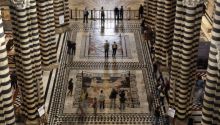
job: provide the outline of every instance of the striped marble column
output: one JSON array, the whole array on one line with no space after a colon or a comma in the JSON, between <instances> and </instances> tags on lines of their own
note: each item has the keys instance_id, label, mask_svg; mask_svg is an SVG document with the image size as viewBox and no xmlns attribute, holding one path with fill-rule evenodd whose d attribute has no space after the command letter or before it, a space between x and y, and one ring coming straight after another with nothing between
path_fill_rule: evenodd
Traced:
<instances>
[{"instance_id":1,"label":"striped marble column","mask_svg":"<svg viewBox=\"0 0 220 125\"><path fill-rule=\"evenodd\" d=\"M220 123L220 98L219 99L220 93L220 0L216 0L215 6L216 4L216 6L213 23L212 37L209 55L209 59L207 73L207 79L205 88L205 92L204 96L202 114L202 125L219 125Z\"/></svg>"},{"instance_id":2,"label":"striped marble column","mask_svg":"<svg viewBox=\"0 0 220 125\"><path fill-rule=\"evenodd\" d=\"M163 66L165 66L170 62L171 58L171 53L173 38L174 27L175 17L176 4L176 0L158 0L157 3L157 11L155 15L156 15L155 34L156 34L155 43L155 56L158 62Z\"/></svg>"},{"instance_id":3,"label":"striped marble column","mask_svg":"<svg viewBox=\"0 0 220 125\"><path fill-rule=\"evenodd\" d=\"M3 27L1 15L1 9L0 12L0 125L15 125L14 108L12 100L12 90L10 80L9 72L8 61L6 47L5 36L3 31Z\"/></svg>"},{"instance_id":4,"label":"striped marble column","mask_svg":"<svg viewBox=\"0 0 220 125\"><path fill-rule=\"evenodd\" d=\"M43 105L44 101L44 97L42 77L41 58L39 38L39 32L38 28L39 28L38 24L37 15L36 1L34 0L28 0L30 1L25 1L24 8L17 7L12 4L10 6L13 33L15 49L15 59L17 78L21 94L21 113L25 116L27 120L27 124L32 124L32 122L36 121L39 116L37 110L39 107Z\"/></svg>"},{"instance_id":5,"label":"striped marble column","mask_svg":"<svg viewBox=\"0 0 220 125\"><path fill-rule=\"evenodd\" d=\"M54 5L55 21L55 25L57 30L58 30L69 25L70 16L69 13L69 5L68 7L69 3L68 0L52 0L54 1ZM62 24L60 24L60 20L63 15L64 19L64 23Z\"/></svg>"},{"instance_id":6,"label":"striped marble column","mask_svg":"<svg viewBox=\"0 0 220 125\"><path fill-rule=\"evenodd\" d=\"M55 30L54 13L53 4L53 0L46 0L48 1L42 0L38 0L37 3L38 18L39 26L39 33L41 49L42 62L42 66L45 68L50 66L54 64L56 64L57 61L56 56L57 55L56 52Z\"/></svg>"},{"instance_id":7,"label":"striped marble column","mask_svg":"<svg viewBox=\"0 0 220 125\"><path fill-rule=\"evenodd\" d=\"M159 0L145 0L144 4L146 4L144 6L148 7L144 9L147 10L147 13L145 18L148 25L149 25L154 28L156 19L156 15L157 5L157 1Z\"/></svg>"},{"instance_id":8,"label":"striped marble column","mask_svg":"<svg viewBox=\"0 0 220 125\"><path fill-rule=\"evenodd\" d=\"M190 113L191 112L192 100L191 95L192 97L192 88L195 83L196 79L197 57L198 48L200 35L200 30L201 20L203 8L203 1L201 0L196 1L198 2L191 2L191 0L177 0L176 15L174 33L174 37L172 53L172 60L170 78L171 87L170 92L170 103L176 110L176 117L180 119L185 119Z\"/></svg>"}]
</instances>

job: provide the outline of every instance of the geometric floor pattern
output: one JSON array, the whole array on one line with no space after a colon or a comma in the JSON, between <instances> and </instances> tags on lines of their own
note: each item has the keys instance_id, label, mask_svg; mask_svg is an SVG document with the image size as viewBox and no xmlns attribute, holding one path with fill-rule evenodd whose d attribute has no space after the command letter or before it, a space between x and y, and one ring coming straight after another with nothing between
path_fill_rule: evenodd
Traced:
<instances>
[{"instance_id":1,"label":"geometric floor pattern","mask_svg":"<svg viewBox=\"0 0 220 125\"><path fill-rule=\"evenodd\" d=\"M90 24L92 25L85 25L81 22L72 22L72 31L66 34L64 40L68 39L76 41L77 48L75 56L67 55L67 49L65 40L61 53L61 59L60 66L56 74L49 109L49 119L48 123L52 125L63 125L86 124L94 125L97 124L106 124L110 125L113 124L122 125L127 124L150 125L154 120L151 110L153 110L156 106L160 105L157 97L155 91L156 80L154 78L152 74L152 64L148 48L140 33L139 21L130 21L119 22L116 27L113 21L105 21L105 29L102 29L98 20L96 23L92 22ZM83 110L87 111L85 116L80 116L78 112L79 110L77 102L79 104L78 98L83 87L88 89L89 98L94 98L98 94L97 92L101 90L105 90L106 102L107 106L109 103L109 99L108 99L110 91L113 86L116 88L126 90L126 96L130 101L127 102L125 111L121 111L117 108L112 110L108 106L102 111L98 109L97 116L94 116L90 103L87 108ZM89 41L82 38L83 35L87 35L87 39L90 32L92 32L102 38L112 40L118 40L118 34L122 34L123 38L127 37L129 40L123 41L123 50L130 51L127 57L123 58L119 55L115 58L104 59L102 51L104 49L96 43L99 46L86 47L84 43ZM73 78L74 86L73 96L67 96L68 79ZM94 58L88 58L88 53L87 56L82 56L82 51L87 52L92 50L95 51L99 49L98 55ZM166 119L163 111L161 109L161 116L160 120L161 124L165 123ZM129 73L130 84L124 85L123 82ZM148 97L150 97L154 100L152 105L148 104ZM109 35L110 33L112 37L104 37ZM115 102L119 105L119 100Z\"/></svg>"}]
</instances>

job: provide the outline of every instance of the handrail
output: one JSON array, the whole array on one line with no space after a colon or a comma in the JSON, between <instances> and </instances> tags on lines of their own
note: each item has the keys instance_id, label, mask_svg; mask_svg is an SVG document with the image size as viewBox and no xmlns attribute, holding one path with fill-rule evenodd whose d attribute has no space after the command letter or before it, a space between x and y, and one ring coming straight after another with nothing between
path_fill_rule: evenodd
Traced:
<instances>
[{"instance_id":1,"label":"handrail","mask_svg":"<svg viewBox=\"0 0 220 125\"><path fill-rule=\"evenodd\" d=\"M134 10L128 9L129 10L124 10L123 13L123 18L124 20L128 20L132 19L132 20L140 18L139 17L139 12L138 10ZM79 19L83 19L83 11L85 11L77 8L74 9L70 9L70 18L73 19L77 20ZM101 18L101 10L88 10L89 12L89 16L88 18L92 20L96 20L96 19L100 20ZM115 19L114 12L114 10L104 10L105 15L105 19L109 19L107 20L111 19L109 20Z\"/></svg>"},{"instance_id":2,"label":"handrail","mask_svg":"<svg viewBox=\"0 0 220 125\"><path fill-rule=\"evenodd\" d=\"M213 23L211 18L205 10L205 14L204 14L206 18L209 22L212 27L212 23Z\"/></svg>"}]
</instances>

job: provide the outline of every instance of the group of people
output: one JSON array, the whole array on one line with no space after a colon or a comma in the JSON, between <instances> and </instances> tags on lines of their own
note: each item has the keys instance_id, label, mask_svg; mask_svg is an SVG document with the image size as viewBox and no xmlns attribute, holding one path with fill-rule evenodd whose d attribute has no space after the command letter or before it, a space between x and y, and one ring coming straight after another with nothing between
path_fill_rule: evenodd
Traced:
<instances>
[{"instance_id":1,"label":"group of people","mask_svg":"<svg viewBox=\"0 0 220 125\"><path fill-rule=\"evenodd\" d=\"M114 8L114 19L117 20L123 20L124 10L123 6L122 5L119 9L117 6ZM88 23L88 20L89 12L87 8L85 8L83 12L83 23ZM141 5L143 4L141 4L138 11L139 13L139 19L142 18L143 18L144 11L144 7ZM102 5L100 12L101 10L101 24L103 24L105 20L105 14L103 6ZM95 21L95 10L96 12L95 7L92 11L91 9L91 19L93 18Z\"/></svg>"},{"instance_id":2,"label":"group of people","mask_svg":"<svg viewBox=\"0 0 220 125\"><path fill-rule=\"evenodd\" d=\"M115 109L116 107L116 101L118 93L119 95L119 100L120 104L119 108L121 111L126 109L125 108L126 95L124 90L120 90L119 92L114 88L112 88L112 90L109 96L110 102L110 109ZM99 109L101 110L105 109L105 103L106 97L103 90L101 90L99 95L97 96L99 97L95 97L93 101L92 106L94 110L94 114L98 113L97 112L98 105L99 103Z\"/></svg>"},{"instance_id":3,"label":"group of people","mask_svg":"<svg viewBox=\"0 0 220 125\"><path fill-rule=\"evenodd\" d=\"M124 12L123 6L122 5L120 9L117 7L115 7L114 12L114 19L117 20L123 20L123 16Z\"/></svg>"},{"instance_id":4,"label":"group of people","mask_svg":"<svg viewBox=\"0 0 220 125\"><path fill-rule=\"evenodd\" d=\"M110 47L108 40L107 39L104 45L104 48L105 58L109 58L108 57L109 53L108 55L109 51L109 47ZM117 48L118 48L116 43L115 41L112 45L112 57L116 58L114 57L116 57Z\"/></svg>"},{"instance_id":5,"label":"group of people","mask_svg":"<svg viewBox=\"0 0 220 125\"><path fill-rule=\"evenodd\" d=\"M76 47L76 43L72 41L68 40L67 41L67 46L68 48L67 53L70 54L75 54Z\"/></svg>"},{"instance_id":6,"label":"group of people","mask_svg":"<svg viewBox=\"0 0 220 125\"><path fill-rule=\"evenodd\" d=\"M125 105L126 99L126 97L125 90L120 90L119 92L114 88L112 88L112 90L109 96L110 102L110 109L115 109L116 107L116 103L117 95L119 95L119 101L120 103L119 108L121 111L125 110L126 104ZM93 98L93 100L91 104L91 108L92 107L94 111L94 116L95 114L96 116L97 112L98 107L100 110L104 110L105 108L105 103L106 97L103 90L101 90L98 96ZM86 115L85 114L85 109L89 106L88 103L88 97L89 95L86 89L84 89L81 93L80 97L79 108L80 111L82 116ZM69 91L67 95L72 95L73 84L72 83L72 79L70 79L69 85L68 87Z\"/></svg>"}]
</instances>

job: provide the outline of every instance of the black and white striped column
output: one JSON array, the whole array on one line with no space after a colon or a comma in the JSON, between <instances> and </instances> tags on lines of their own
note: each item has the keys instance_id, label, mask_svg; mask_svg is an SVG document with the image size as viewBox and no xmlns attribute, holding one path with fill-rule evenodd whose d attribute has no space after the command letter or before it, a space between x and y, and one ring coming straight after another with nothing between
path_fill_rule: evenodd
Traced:
<instances>
[{"instance_id":1,"label":"black and white striped column","mask_svg":"<svg viewBox=\"0 0 220 125\"><path fill-rule=\"evenodd\" d=\"M195 83L196 79L197 58L198 46L199 45L201 18L203 14L203 1L201 0L194 1L188 0L177 0L176 15L174 33L174 38L172 52L172 60L170 78L171 87L170 92L170 103L176 110L176 117L180 119L185 119L190 113L191 112L192 100L191 95L192 97L192 88Z\"/></svg>"},{"instance_id":2,"label":"black and white striped column","mask_svg":"<svg viewBox=\"0 0 220 125\"><path fill-rule=\"evenodd\" d=\"M27 124L34 124L37 120L39 116L37 111L39 107L43 105L44 101L44 95L42 78L41 57L39 38L38 22L36 1L34 0L28 0L30 1L25 1L25 3L24 8L16 7L12 3L10 7L12 24L13 33L15 49L15 57L16 71L18 83L21 94L21 113L25 116Z\"/></svg>"},{"instance_id":3,"label":"black and white striped column","mask_svg":"<svg viewBox=\"0 0 220 125\"><path fill-rule=\"evenodd\" d=\"M216 6L213 23L212 37L209 55L209 59L207 73L207 79L205 88L205 92L204 96L202 114L202 125L219 125L220 123L220 0L216 0L215 5Z\"/></svg>"},{"instance_id":4,"label":"black and white striped column","mask_svg":"<svg viewBox=\"0 0 220 125\"><path fill-rule=\"evenodd\" d=\"M3 25L1 15L1 9L0 11L0 125L13 125L15 124L14 109L12 98L12 91L10 79L9 73L8 60L6 48L5 35L4 36Z\"/></svg>"},{"instance_id":5,"label":"black and white striped column","mask_svg":"<svg viewBox=\"0 0 220 125\"><path fill-rule=\"evenodd\" d=\"M148 8L145 8L145 19L148 25L150 25L154 30L155 22L156 24L156 19L157 5L157 1L159 0L145 0L144 3L145 5L144 6Z\"/></svg>"},{"instance_id":6,"label":"black and white striped column","mask_svg":"<svg viewBox=\"0 0 220 125\"><path fill-rule=\"evenodd\" d=\"M48 1L42 0L38 0L37 3L38 18L39 26L39 33L41 49L42 62L42 66L45 68L50 66L54 64L56 64L57 61L56 56L57 55L56 52L55 29L54 11L53 6L53 0L46 0Z\"/></svg>"},{"instance_id":7,"label":"black and white striped column","mask_svg":"<svg viewBox=\"0 0 220 125\"><path fill-rule=\"evenodd\" d=\"M69 12L69 5L68 7L69 3L68 0L52 0L54 1L54 5L55 21L55 25L57 30L59 30L61 28L68 26L69 24L70 17Z\"/></svg>"},{"instance_id":8,"label":"black and white striped column","mask_svg":"<svg viewBox=\"0 0 220 125\"><path fill-rule=\"evenodd\" d=\"M156 15L155 34L156 34L155 43L155 56L158 62L163 66L165 66L170 62L171 58L171 53L173 38L174 27L175 17L176 4L176 0L157 0L157 11L155 15Z\"/></svg>"}]
</instances>

